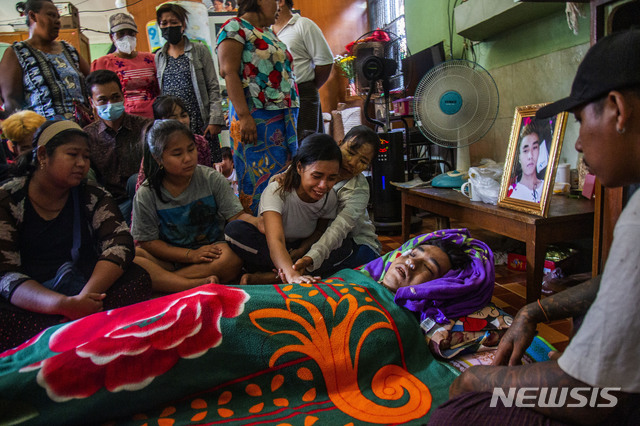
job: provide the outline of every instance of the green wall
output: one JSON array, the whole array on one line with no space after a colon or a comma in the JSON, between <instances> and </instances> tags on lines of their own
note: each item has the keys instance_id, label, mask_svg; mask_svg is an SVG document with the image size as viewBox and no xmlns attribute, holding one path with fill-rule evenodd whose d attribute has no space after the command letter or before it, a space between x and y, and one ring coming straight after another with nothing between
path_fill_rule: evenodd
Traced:
<instances>
[{"instance_id":1,"label":"green wall","mask_svg":"<svg viewBox=\"0 0 640 426\"><path fill-rule=\"evenodd\" d=\"M533 58L589 42L590 38L589 21L586 17L580 19L579 34L575 35L569 28L564 13L556 13L497 35L478 44L476 50L480 62L486 69L491 69Z\"/></svg>"},{"instance_id":2,"label":"green wall","mask_svg":"<svg viewBox=\"0 0 640 426\"><path fill-rule=\"evenodd\" d=\"M95 43L97 44L92 44L90 45L90 49L91 59L92 61L107 54L107 53L111 46L111 43Z\"/></svg>"},{"instance_id":3,"label":"green wall","mask_svg":"<svg viewBox=\"0 0 640 426\"><path fill-rule=\"evenodd\" d=\"M585 7L585 17L579 19L580 30L577 37L568 27L564 12L559 12L529 23L498 34L475 45L477 61L486 68L490 69L518 62L585 43L589 41L589 8ZM441 41L445 41L445 50L449 58L449 40L447 18L447 6L454 0L405 0L405 12L407 40L410 51L414 53L431 46ZM460 57L463 44L463 38L454 33L453 44L453 54L456 58Z\"/></svg>"},{"instance_id":4,"label":"green wall","mask_svg":"<svg viewBox=\"0 0 640 426\"><path fill-rule=\"evenodd\" d=\"M447 19L447 0L405 0L405 21L407 36L407 43L410 51L416 53L439 42L444 41L446 56L450 56L450 48ZM459 57L462 47L463 38L454 33L453 53L455 57Z\"/></svg>"}]
</instances>

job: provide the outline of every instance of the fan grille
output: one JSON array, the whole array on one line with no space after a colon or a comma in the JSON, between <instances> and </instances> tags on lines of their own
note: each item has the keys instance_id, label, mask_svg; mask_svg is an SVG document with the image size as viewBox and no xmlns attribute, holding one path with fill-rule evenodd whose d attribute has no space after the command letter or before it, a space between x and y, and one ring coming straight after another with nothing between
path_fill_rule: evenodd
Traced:
<instances>
[{"instance_id":1,"label":"fan grille","mask_svg":"<svg viewBox=\"0 0 640 426\"><path fill-rule=\"evenodd\" d=\"M467 146L481 139L493 125L498 113L499 102L497 86L491 76L481 65L465 60L449 60L435 67L424 76L417 87L414 98L414 114L417 125L426 138L438 145L451 148Z\"/></svg>"}]
</instances>

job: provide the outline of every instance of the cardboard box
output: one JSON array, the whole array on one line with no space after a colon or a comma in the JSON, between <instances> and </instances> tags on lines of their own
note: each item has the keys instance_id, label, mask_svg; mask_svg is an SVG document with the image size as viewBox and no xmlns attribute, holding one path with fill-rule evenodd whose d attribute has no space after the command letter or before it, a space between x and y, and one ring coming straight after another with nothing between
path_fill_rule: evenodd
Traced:
<instances>
[{"instance_id":1,"label":"cardboard box","mask_svg":"<svg viewBox=\"0 0 640 426\"><path fill-rule=\"evenodd\" d=\"M582 194L585 198L590 199L594 197L595 189L595 179L596 179L595 175L588 173L587 173L585 177L583 187Z\"/></svg>"},{"instance_id":2,"label":"cardboard box","mask_svg":"<svg viewBox=\"0 0 640 426\"><path fill-rule=\"evenodd\" d=\"M563 268L563 271L568 267L574 266L575 261L577 257L575 253L574 254L564 259L559 261L545 260L543 270L543 272L545 275L553 271L559 267ZM526 271L526 257L527 256L513 253L508 253L507 261L508 259L507 267L512 270L519 271Z\"/></svg>"},{"instance_id":3,"label":"cardboard box","mask_svg":"<svg viewBox=\"0 0 640 426\"><path fill-rule=\"evenodd\" d=\"M79 13L77 8L71 3L54 3L56 6L60 15L61 29L80 28L79 19Z\"/></svg>"}]
</instances>

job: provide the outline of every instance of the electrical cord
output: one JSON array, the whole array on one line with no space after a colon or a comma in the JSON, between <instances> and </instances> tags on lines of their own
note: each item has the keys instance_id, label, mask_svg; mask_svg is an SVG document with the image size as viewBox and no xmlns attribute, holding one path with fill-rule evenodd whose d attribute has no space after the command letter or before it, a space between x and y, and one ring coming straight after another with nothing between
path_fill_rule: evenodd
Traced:
<instances>
[{"instance_id":1,"label":"electrical cord","mask_svg":"<svg viewBox=\"0 0 640 426\"><path fill-rule=\"evenodd\" d=\"M124 9L127 7L129 7L142 2L144 0L138 0L124 7L118 7L101 10L87 10L79 11L79 13L101 13L111 11Z\"/></svg>"}]
</instances>

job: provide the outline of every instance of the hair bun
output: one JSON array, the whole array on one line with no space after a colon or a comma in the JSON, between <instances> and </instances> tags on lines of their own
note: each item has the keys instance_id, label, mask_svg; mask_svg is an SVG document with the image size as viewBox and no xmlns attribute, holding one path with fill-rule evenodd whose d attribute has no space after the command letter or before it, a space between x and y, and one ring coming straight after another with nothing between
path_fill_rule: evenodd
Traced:
<instances>
[{"instance_id":1,"label":"hair bun","mask_svg":"<svg viewBox=\"0 0 640 426\"><path fill-rule=\"evenodd\" d=\"M17 2L15 6L16 11L22 16L24 16L25 11L26 7L26 2Z\"/></svg>"}]
</instances>

